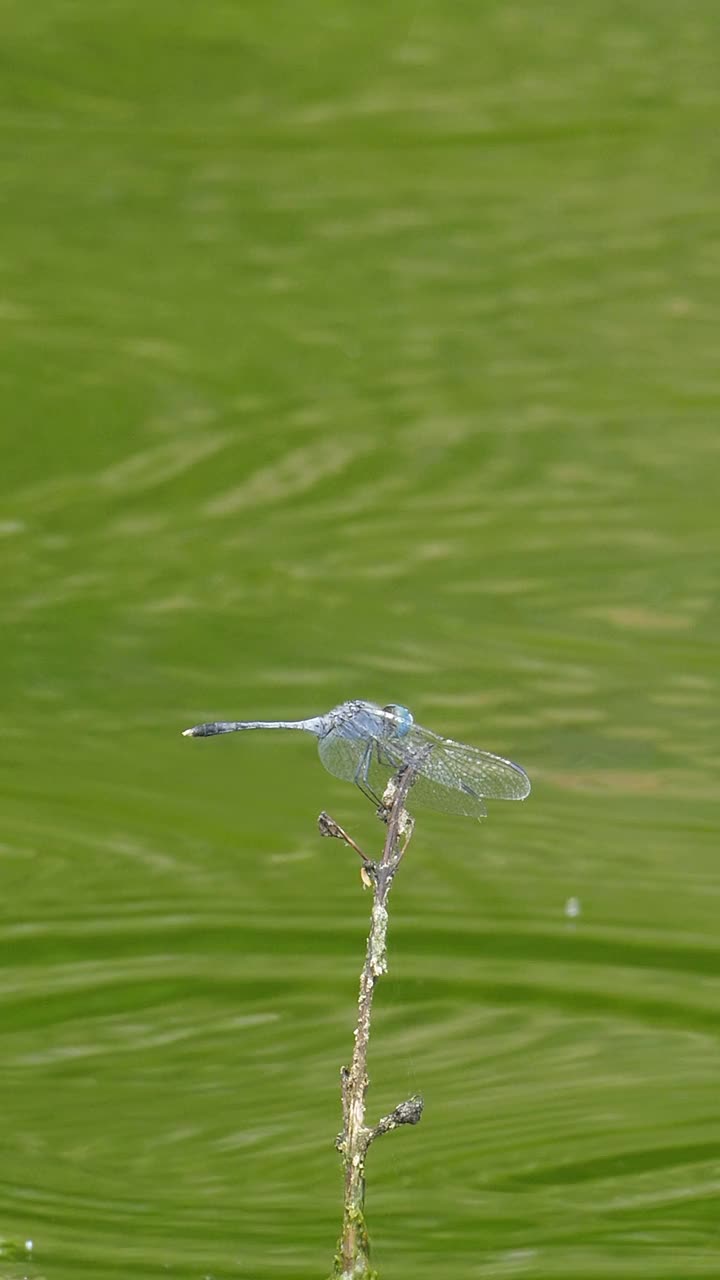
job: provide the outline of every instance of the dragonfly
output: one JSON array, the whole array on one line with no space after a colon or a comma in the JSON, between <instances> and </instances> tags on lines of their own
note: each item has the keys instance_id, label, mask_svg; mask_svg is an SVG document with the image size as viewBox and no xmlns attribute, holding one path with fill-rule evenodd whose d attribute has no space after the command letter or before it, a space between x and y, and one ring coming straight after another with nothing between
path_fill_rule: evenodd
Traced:
<instances>
[{"instance_id":1,"label":"dragonfly","mask_svg":"<svg viewBox=\"0 0 720 1280\"><path fill-rule=\"evenodd\" d=\"M391 776L408 764L417 770L412 789L412 802L442 812L480 819L487 815L485 800L524 800L532 790L530 780L524 768L502 756L445 738L416 724L408 708L393 703L383 707L369 701L353 700L344 702L323 715L292 721L222 721L200 724L182 731L185 737L208 737L231 732L258 729L299 730L316 735L321 762L332 775L354 783L380 809L384 808L380 799Z\"/></svg>"}]
</instances>

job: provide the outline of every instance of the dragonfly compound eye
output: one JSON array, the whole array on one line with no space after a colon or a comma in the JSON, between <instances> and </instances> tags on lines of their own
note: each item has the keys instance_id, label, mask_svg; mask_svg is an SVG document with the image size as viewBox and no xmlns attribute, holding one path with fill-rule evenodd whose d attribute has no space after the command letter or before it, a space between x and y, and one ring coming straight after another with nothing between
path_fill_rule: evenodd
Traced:
<instances>
[{"instance_id":1,"label":"dragonfly compound eye","mask_svg":"<svg viewBox=\"0 0 720 1280\"><path fill-rule=\"evenodd\" d=\"M414 722L412 714L406 707L396 704L389 704L382 709L392 717L393 729L397 736L402 737L408 733Z\"/></svg>"}]
</instances>

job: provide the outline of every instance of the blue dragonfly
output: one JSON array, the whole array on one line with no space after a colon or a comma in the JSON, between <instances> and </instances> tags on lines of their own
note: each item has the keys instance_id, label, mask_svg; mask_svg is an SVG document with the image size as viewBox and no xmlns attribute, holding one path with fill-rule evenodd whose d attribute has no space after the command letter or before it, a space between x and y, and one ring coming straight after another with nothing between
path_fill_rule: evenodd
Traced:
<instances>
[{"instance_id":1,"label":"blue dragonfly","mask_svg":"<svg viewBox=\"0 0 720 1280\"><path fill-rule=\"evenodd\" d=\"M323 715L295 721L236 721L203 723L183 731L184 736L203 737L251 729L293 729L312 733L317 737L320 757L327 770L336 777L355 783L374 804L382 808L380 798L391 775L406 765L414 765L417 771L412 790L412 802L440 811L480 819L486 816L485 799L524 800L532 788L528 776L521 766L498 755L444 738L416 724L410 710L394 703L383 707L368 701L352 700L343 703Z\"/></svg>"}]
</instances>

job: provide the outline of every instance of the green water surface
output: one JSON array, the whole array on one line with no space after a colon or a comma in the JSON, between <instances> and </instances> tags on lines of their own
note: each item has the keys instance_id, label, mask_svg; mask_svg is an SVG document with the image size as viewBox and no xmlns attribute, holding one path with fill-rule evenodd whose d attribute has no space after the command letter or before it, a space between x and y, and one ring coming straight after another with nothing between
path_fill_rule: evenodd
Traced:
<instances>
[{"instance_id":1,"label":"green water surface","mask_svg":"<svg viewBox=\"0 0 720 1280\"><path fill-rule=\"evenodd\" d=\"M353 854L316 834L315 815L325 807L371 852L383 834L363 797L322 770L310 738L276 734L187 741L179 730L207 717L304 717L352 696L406 703L429 728L519 759L535 784L526 805L494 805L485 824L423 812L391 897L390 971L377 992L369 1119L417 1091L426 1099L422 1125L386 1136L369 1154L367 1212L375 1262L384 1280L473 1280L490 1277L680 1280L720 1275L720 985L718 825L720 52L715 4L412 1L177 4L131 0L2 4L0 243L0 667L0 1078L2 1082L0 1277L300 1280L328 1276L340 1220L338 1068L349 1057L369 905Z\"/></svg>"}]
</instances>

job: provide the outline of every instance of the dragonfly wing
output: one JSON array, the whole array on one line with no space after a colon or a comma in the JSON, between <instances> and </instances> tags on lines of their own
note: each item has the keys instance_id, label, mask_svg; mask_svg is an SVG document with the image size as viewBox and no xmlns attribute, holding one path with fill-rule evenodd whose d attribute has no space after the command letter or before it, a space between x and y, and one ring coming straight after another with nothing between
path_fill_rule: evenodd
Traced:
<instances>
[{"instance_id":1,"label":"dragonfly wing","mask_svg":"<svg viewBox=\"0 0 720 1280\"><path fill-rule=\"evenodd\" d=\"M318 748L322 763L331 774L343 780L354 781L361 766L367 746L367 740L357 736L348 736L335 728L319 739Z\"/></svg>"},{"instance_id":2,"label":"dragonfly wing","mask_svg":"<svg viewBox=\"0 0 720 1280\"><path fill-rule=\"evenodd\" d=\"M380 802L390 777L416 756L416 751L406 738L351 737L337 728L319 740L319 755L326 769L335 776L345 780L363 784L371 790ZM433 809L465 816L481 818L487 814L481 796L466 788L450 785L450 774L447 779L431 777L420 771L414 782L408 804L420 804ZM424 741L419 746L424 753L428 744ZM425 755L425 767L429 762L429 757Z\"/></svg>"},{"instance_id":3,"label":"dragonfly wing","mask_svg":"<svg viewBox=\"0 0 720 1280\"><path fill-rule=\"evenodd\" d=\"M319 740L319 755L328 772L342 779L363 784L380 797L393 773L405 764L418 761L419 767L409 799L409 805L418 804L444 812L478 818L486 816L485 799L523 799L530 791L530 779L521 767L497 755L455 742L415 725L404 735L373 734L369 724L362 727L346 723L338 725Z\"/></svg>"},{"instance_id":4,"label":"dragonfly wing","mask_svg":"<svg viewBox=\"0 0 720 1280\"><path fill-rule=\"evenodd\" d=\"M487 817L487 810L482 796L467 785L449 785L422 772L414 780L407 802L407 807L412 811L417 804L437 811L480 819Z\"/></svg>"},{"instance_id":5,"label":"dragonfly wing","mask_svg":"<svg viewBox=\"0 0 720 1280\"><path fill-rule=\"evenodd\" d=\"M400 739L381 738L375 735L349 736L346 725L334 729L319 740L318 749L323 764L330 773L342 779L358 783L367 787L380 799L391 776L406 763L406 756L400 748Z\"/></svg>"},{"instance_id":6,"label":"dragonfly wing","mask_svg":"<svg viewBox=\"0 0 720 1280\"><path fill-rule=\"evenodd\" d=\"M521 767L500 756L443 738L419 727L414 726L401 741L405 758L418 755L429 748L414 788L414 795L432 807L449 812L480 816L486 814L482 799L524 799L530 792L530 779Z\"/></svg>"}]
</instances>

